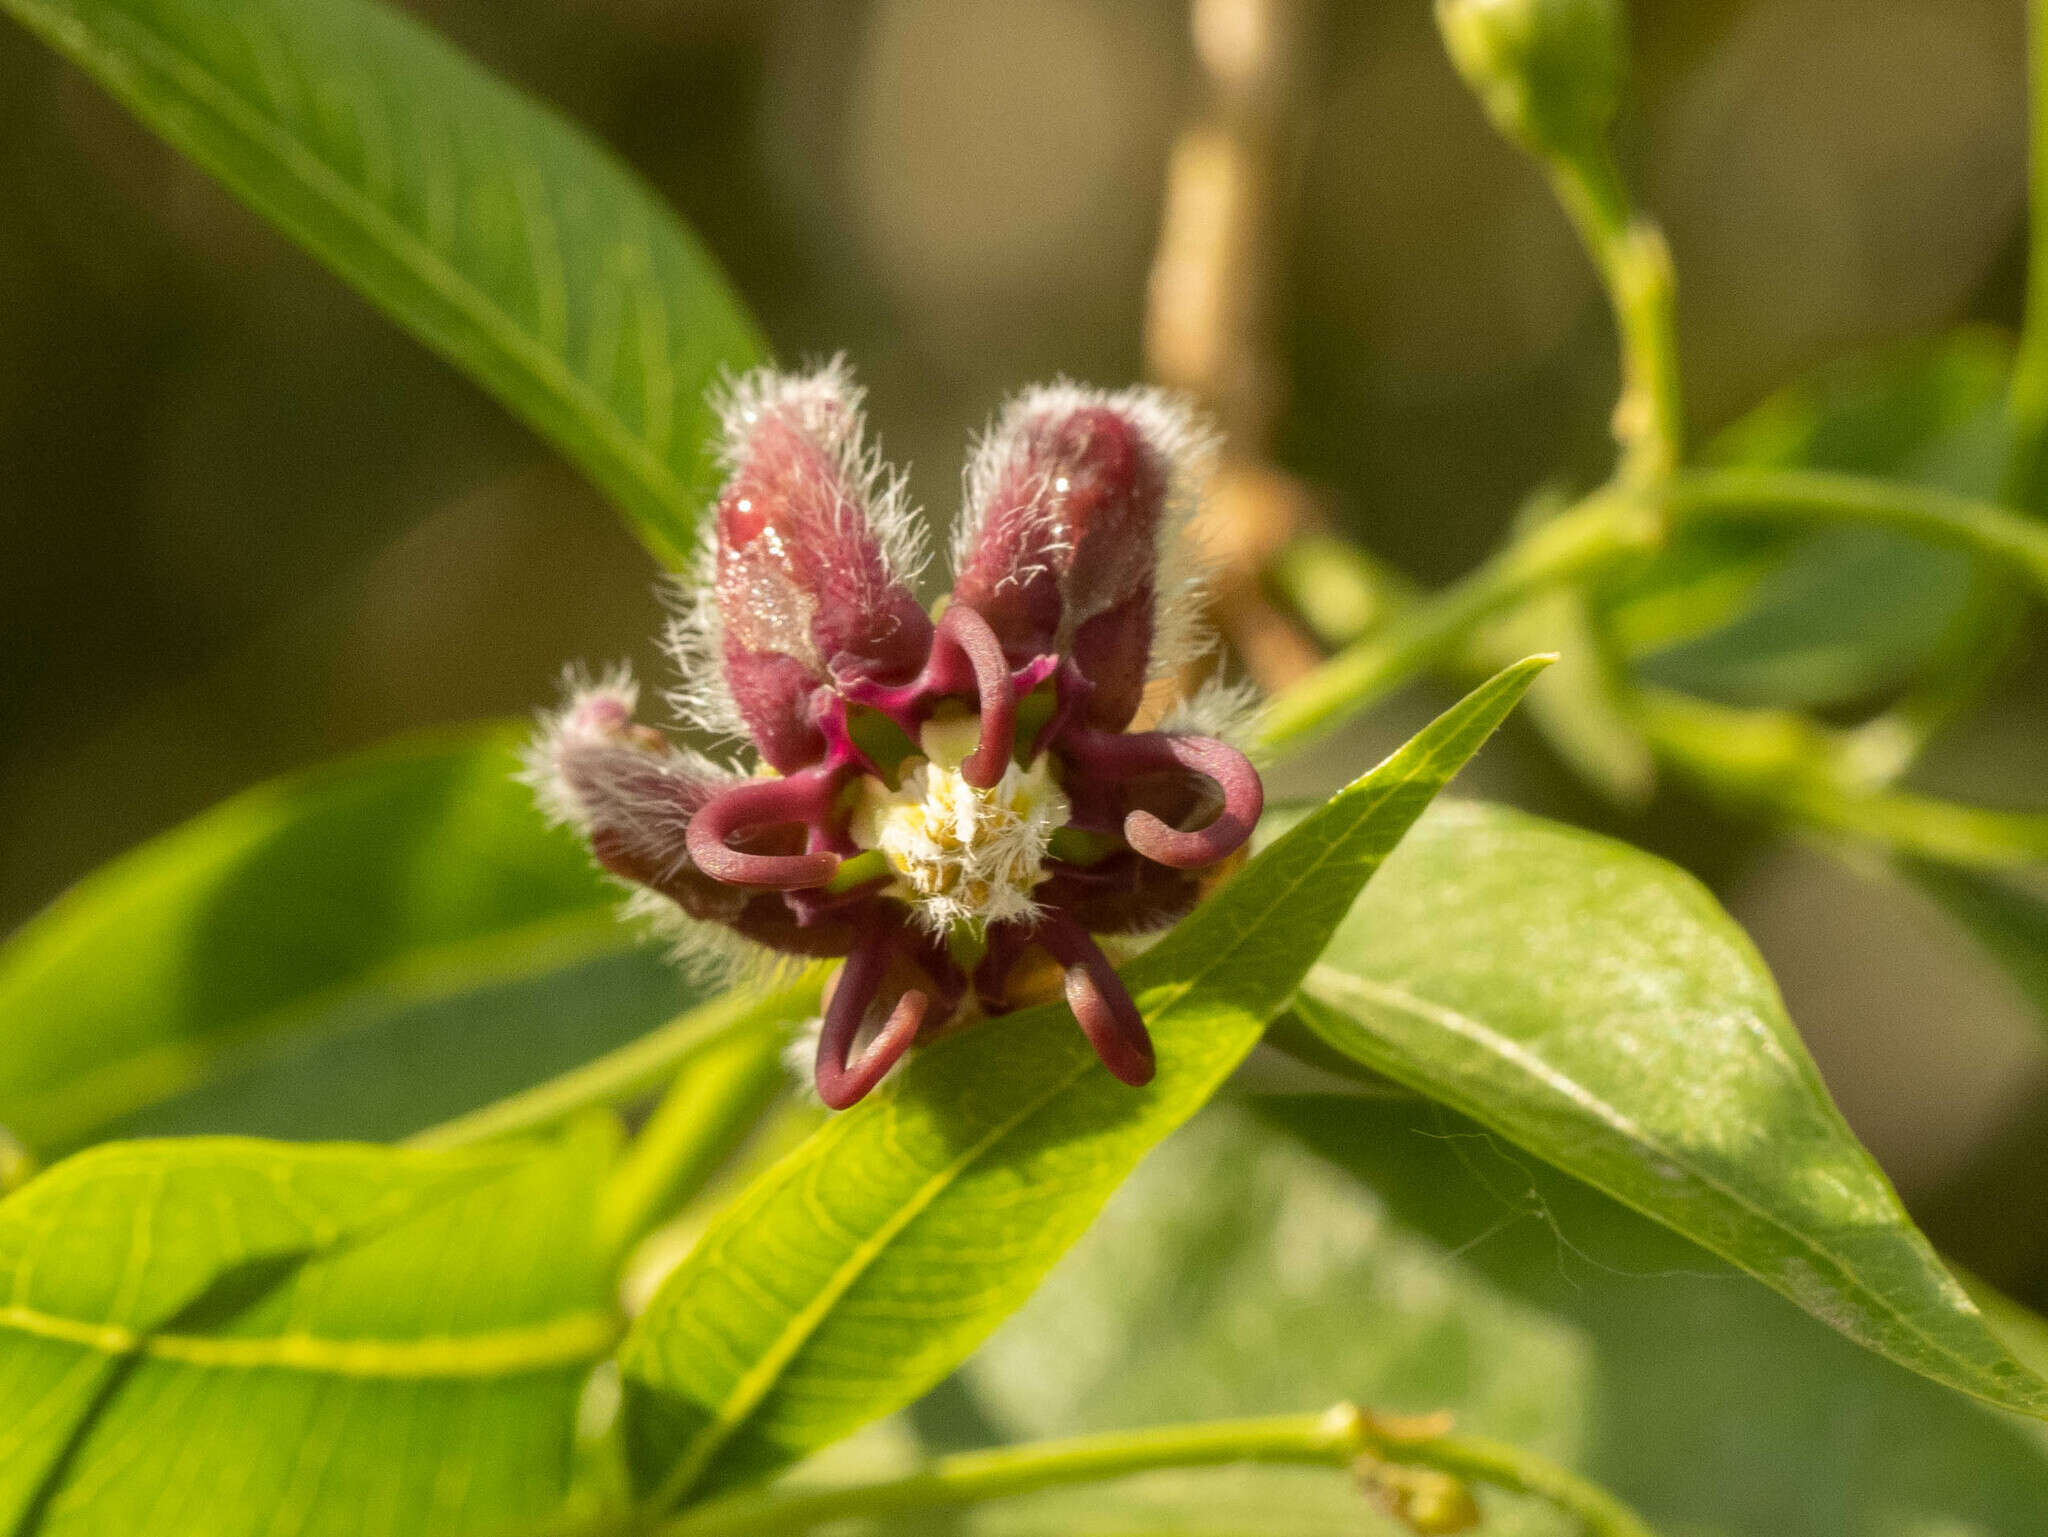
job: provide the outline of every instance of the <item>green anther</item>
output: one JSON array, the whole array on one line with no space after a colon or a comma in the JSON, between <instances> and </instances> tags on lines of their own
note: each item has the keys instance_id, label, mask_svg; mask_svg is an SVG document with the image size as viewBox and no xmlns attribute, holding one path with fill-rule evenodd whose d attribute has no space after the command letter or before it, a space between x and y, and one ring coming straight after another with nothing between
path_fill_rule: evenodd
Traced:
<instances>
[{"instance_id":1,"label":"green anther","mask_svg":"<svg viewBox=\"0 0 2048 1537\"><path fill-rule=\"evenodd\" d=\"M1047 847L1048 856L1069 864L1086 867L1098 863L1123 846L1120 840L1110 835L1068 826L1054 830Z\"/></svg>"},{"instance_id":2,"label":"green anther","mask_svg":"<svg viewBox=\"0 0 2048 1537\"><path fill-rule=\"evenodd\" d=\"M892 872L884 854L879 849L869 849L855 856L843 859L823 889L830 894L840 894L872 881L888 877Z\"/></svg>"}]
</instances>

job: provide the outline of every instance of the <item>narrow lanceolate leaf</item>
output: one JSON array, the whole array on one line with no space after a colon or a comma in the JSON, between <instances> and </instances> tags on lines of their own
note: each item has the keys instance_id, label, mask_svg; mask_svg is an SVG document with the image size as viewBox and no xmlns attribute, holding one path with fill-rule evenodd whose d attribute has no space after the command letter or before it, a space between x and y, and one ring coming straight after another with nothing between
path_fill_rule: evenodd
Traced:
<instances>
[{"instance_id":1,"label":"narrow lanceolate leaf","mask_svg":"<svg viewBox=\"0 0 2048 1537\"><path fill-rule=\"evenodd\" d=\"M1124 974L1158 1046L1158 1076L1143 1090L1120 1085L1098 1063L1063 1005L998 1018L922 1050L882 1092L831 1123L739 1197L657 1295L624 1347L629 1449L640 1484L665 1505L768 1472L913 1399L953 1367L1026 1296L1144 1154L1210 1096L1284 1004L1362 885L1439 789L1503 718L1543 663L1531 660L1501 673L1280 840Z\"/></svg>"},{"instance_id":2,"label":"narrow lanceolate leaf","mask_svg":"<svg viewBox=\"0 0 2048 1537\"><path fill-rule=\"evenodd\" d=\"M553 111L494 78L402 12L365 0L0 0L5 10L82 68L157 132L527 420L616 500L657 556L677 563L691 547L692 518L705 496L706 388L721 368L749 366L761 353L753 328L713 263L671 210L603 146Z\"/></svg>"},{"instance_id":3,"label":"narrow lanceolate leaf","mask_svg":"<svg viewBox=\"0 0 2048 1537\"><path fill-rule=\"evenodd\" d=\"M53 1169L0 1206L0 1530L59 1537L125 1532L181 1537L496 1533L554 1510L566 1490L571 1417L583 1374L616 1336L588 1233L588 1208L609 1140L582 1136L554 1148L430 1155L348 1146L295 1147L232 1138L129 1143L93 1150Z\"/></svg>"},{"instance_id":4,"label":"narrow lanceolate leaf","mask_svg":"<svg viewBox=\"0 0 2048 1537\"><path fill-rule=\"evenodd\" d=\"M616 920L617 897L572 836L547 827L519 783L508 734L479 733L376 752L248 792L103 868L0 947L0 1124L46 1157L103 1132L237 1130L299 1137L400 1135L514 1091L648 1029L678 1011L690 996L658 953Z\"/></svg>"},{"instance_id":5,"label":"narrow lanceolate leaf","mask_svg":"<svg viewBox=\"0 0 2048 1537\"><path fill-rule=\"evenodd\" d=\"M1707 891L1683 872L1624 845L1498 808L1466 804L1427 818L1352 912L1305 983L1299 1013L1328 1043L1368 1066L1456 1109L1740 1266L1856 1341L1930 1377L2002 1406L2048 1418L2048 1384L2012 1360L1906 1214L1889 1183L1835 1110L1759 956Z\"/></svg>"}]
</instances>

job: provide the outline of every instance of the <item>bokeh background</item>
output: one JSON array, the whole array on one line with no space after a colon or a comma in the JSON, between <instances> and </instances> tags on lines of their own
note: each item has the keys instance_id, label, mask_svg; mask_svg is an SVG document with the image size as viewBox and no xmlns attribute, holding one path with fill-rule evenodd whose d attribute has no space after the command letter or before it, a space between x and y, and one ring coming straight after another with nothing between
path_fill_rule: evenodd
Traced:
<instances>
[{"instance_id":1,"label":"bokeh background","mask_svg":"<svg viewBox=\"0 0 2048 1537\"><path fill-rule=\"evenodd\" d=\"M250 781L407 729L529 709L550 697L565 659L651 658L655 572L596 495L491 402L227 198L17 29L0 21L0 927L10 927L99 861ZM870 386L873 418L927 508L951 516L963 442L1007 392L1056 372L1110 384L1139 376L1145 294L1169 146L1202 97L1180 0L413 0L412 7L479 57L596 130L669 196L715 250L786 360L846 351ZM1304 100L1297 215L1283 271L1286 408L1277 450L1348 530L1419 579L1447 580L1487 549L1533 483L1600 474L1615 378L1610 330L1589 270L1536 173L1495 138L1442 57L1424 0L1327 7ZM2021 306L2024 134L2020 0L1638 0L1625 155L1677 256L1688 408L1701 436L1826 357L1971 321L2011 327ZM1525 733L1488 755L1480 787L1641 841L1699 868L1759 939L1839 1100L1938 1239L2016 1291L2048 1298L2048 1040L2005 984L1910 896L1673 795L1626 819L1583 794ZM2048 801L2048 688L2024 661L1932 770L1992 799ZM1418 696L1324 755L1354 765L1429 707Z\"/></svg>"}]
</instances>

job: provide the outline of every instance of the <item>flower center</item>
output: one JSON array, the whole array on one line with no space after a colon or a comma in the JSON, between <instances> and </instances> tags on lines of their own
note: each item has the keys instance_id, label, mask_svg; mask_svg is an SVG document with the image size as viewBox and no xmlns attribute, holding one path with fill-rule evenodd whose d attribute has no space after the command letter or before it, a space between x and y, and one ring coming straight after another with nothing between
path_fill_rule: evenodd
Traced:
<instances>
[{"instance_id":1,"label":"flower center","mask_svg":"<svg viewBox=\"0 0 2048 1537\"><path fill-rule=\"evenodd\" d=\"M860 798L851 818L851 835L862 848L879 850L897 877L891 893L910 903L925 927L938 934L961 924L982 925L1031 917L1037 911L1031 892L1045 877L1044 859L1051 836L1070 816L1070 805L1049 772L1047 754L1026 770L1011 762L995 787L984 791L966 783L958 769L980 738L977 717L926 723L919 737L925 757L908 759L896 791L872 777L860 781Z\"/></svg>"}]
</instances>

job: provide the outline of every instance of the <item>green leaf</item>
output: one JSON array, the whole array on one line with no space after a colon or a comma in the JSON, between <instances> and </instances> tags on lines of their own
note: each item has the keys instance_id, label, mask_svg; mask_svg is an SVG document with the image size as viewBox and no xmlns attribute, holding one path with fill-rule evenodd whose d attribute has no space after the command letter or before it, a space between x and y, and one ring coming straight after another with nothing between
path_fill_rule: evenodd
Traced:
<instances>
[{"instance_id":1,"label":"green leaf","mask_svg":"<svg viewBox=\"0 0 2048 1537\"><path fill-rule=\"evenodd\" d=\"M1688 534L1657 560L1614 611L1614 626L1649 681L1735 704L1824 705L1868 698L1898 686L1931 659L1958 622L1974 593L1968 556L1877 529L1839 529L1803 534L1725 529ZM1975 495L1995 494L2003 457L2003 404L2010 343L1987 330L1965 330L1831 365L1773 396L1723 432L1705 457L1718 467L1826 469L1888 476Z\"/></svg>"},{"instance_id":2,"label":"green leaf","mask_svg":"<svg viewBox=\"0 0 2048 1537\"><path fill-rule=\"evenodd\" d=\"M1906 1215L1889 1183L1834 1109L1759 956L1706 890L1683 872L1631 847L1499 808L1463 804L1426 819L1351 914L1305 982L1299 1014L1328 1043L1369 1067L1461 1112L1741 1266L1859 1343L1948 1385L2009 1408L2048 1418L2048 1384L2011 1358Z\"/></svg>"},{"instance_id":3,"label":"green leaf","mask_svg":"<svg viewBox=\"0 0 2048 1537\"><path fill-rule=\"evenodd\" d=\"M0 1204L0 1454L0 1530L57 1537L123 1532L210 1537L497 1532L555 1509L566 1490L571 1419L583 1376L618 1333L588 1235L588 1206L611 1145L608 1137L578 1136L553 1148L429 1155L350 1146L293 1147L231 1138L117 1144L78 1155Z\"/></svg>"},{"instance_id":4,"label":"green leaf","mask_svg":"<svg viewBox=\"0 0 2048 1537\"><path fill-rule=\"evenodd\" d=\"M683 1008L691 995L657 953L616 917L616 898L572 835L546 826L519 783L509 733L476 734L389 748L250 791L104 867L0 947L0 1122L45 1155L106 1132L262 1131L295 1137L400 1135L527 1085L649 1028Z\"/></svg>"},{"instance_id":5,"label":"green leaf","mask_svg":"<svg viewBox=\"0 0 2048 1537\"><path fill-rule=\"evenodd\" d=\"M692 549L692 522L707 493L708 386L722 369L750 366L763 352L751 323L707 254L662 200L590 134L482 69L409 16L368 0L0 0L3 9L93 77L144 122L530 423L616 501L650 549L673 566Z\"/></svg>"},{"instance_id":6,"label":"green leaf","mask_svg":"<svg viewBox=\"0 0 2048 1537\"><path fill-rule=\"evenodd\" d=\"M1903 875L1950 915L2002 969L2032 1005L2043 1027L2048 1029L2048 897L2025 884L2020 873L1970 869L1929 860L1901 859L1896 862Z\"/></svg>"},{"instance_id":7,"label":"green leaf","mask_svg":"<svg viewBox=\"0 0 2048 1537\"><path fill-rule=\"evenodd\" d=\"M2034 1531L2048 1502L2048 1432L1930 1384L1868 1354L1676 1235L1508 1147L1463 1118L1428 1103L1312 1098L1212 1106L1140 1168L1034 1298L968 1362L951 1394L982 1415L981 1436L1016 1440L1209 1417L1309 1410L1344 1398L1401 1412L1453 1411L1461 1431L1503 1437L1569 1464L1620 1494L1668 1537L1997 1537ZM1155 1476L987 1507L950 1529L958 1536L1398 1537L1340 1476L1247 1468ZM1572 1524L1529 1503L1484 1493L1487 1537L1578 1537ZM891 1537L922 1530L892 1522Z\"/></svg>"},{"instance_id":8,"label":"green leaf","mask_svg":"<svg viewBox=\"0 0 2048 1537\"><path fill-rule=\"evenodd\" d=\"M1542 665L1531 660L1504 671L1282 838L1124 973L1158 1047L1158 1075L1146 1089L1127 1089L1102 1070L1062 1004L1027 1010L942 1039L916 1054L880 1093L832 1122L754 1184L718 1220L638 1321L620 1358L627 1385L627 1444L639 1480L663 1504L765 1474L908 1402L946 1373L1028 1293L1142 1156L1211 1095L1286 1001L1358 890L1434 795L1502 719Z\"/></svg>"}]
</instances>

